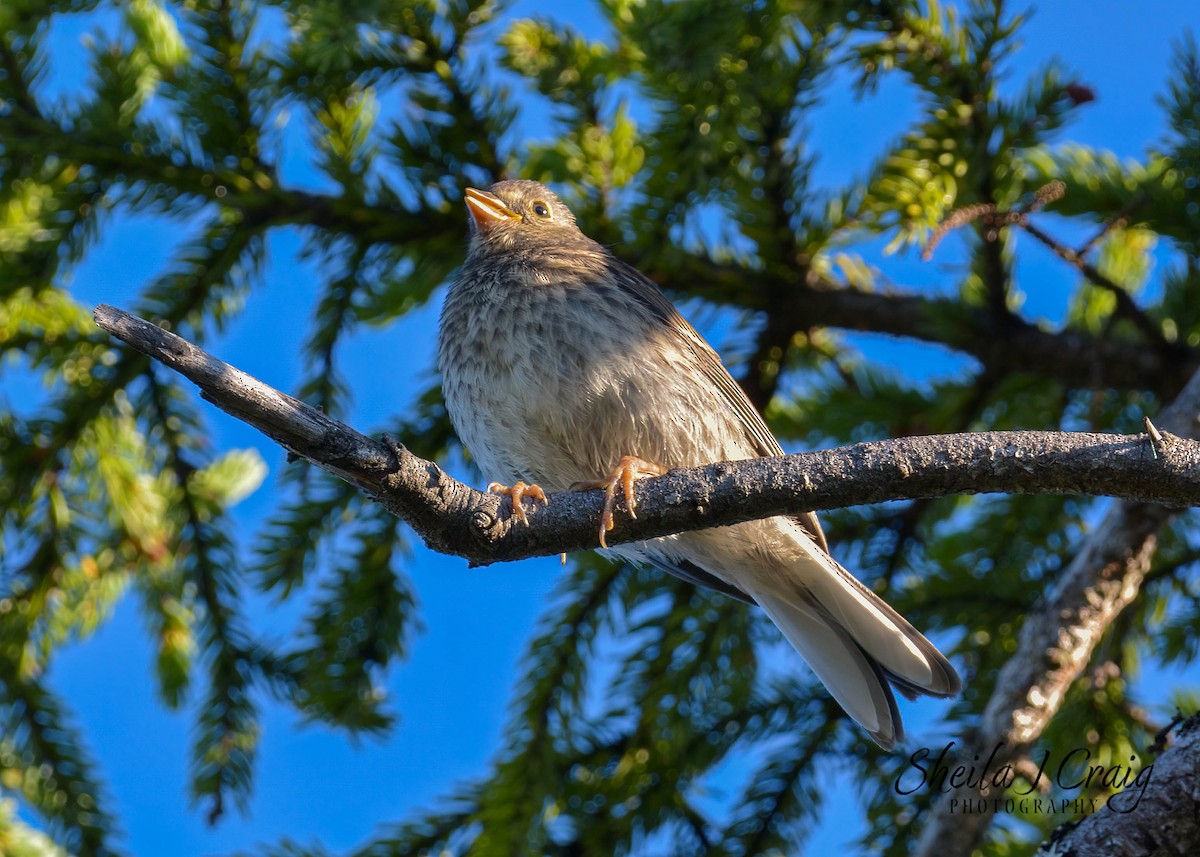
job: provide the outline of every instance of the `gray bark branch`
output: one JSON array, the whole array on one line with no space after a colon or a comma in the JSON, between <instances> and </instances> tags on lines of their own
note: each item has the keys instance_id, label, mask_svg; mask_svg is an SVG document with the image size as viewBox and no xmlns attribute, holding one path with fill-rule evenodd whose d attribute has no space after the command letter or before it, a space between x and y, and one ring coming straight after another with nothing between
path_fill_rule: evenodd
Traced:
<instances>
[{"instance_id":1,"label":"gray bark branch","mask_svg":"<svg viewBox=\"0 0 1200 857\"><path fill-rule=\"evenodd\" d=\"M1082 494L1133 498L1177 507L1200 505L1200 444L1165 434L1160 445L1144 435L1038 432L994 432L911 438L860 444L831 450L678 470L638 483L638 518L618 512L616 529L607 536L610 545L777 515L887 501L983 492ZM515 523L507 498L478 492L401 447L377 441L219 360L177 336L116 308L100 305L93 314L101 328L198 384L205 399L263 432L285 448L362 489L411 525L431 548L481 564L595 548L602 498L599 491L553 494L548 505L530 509L528 526Z\"/></svg>"},{"instance_id":2,"label":"gray bark branch","mask_svg":"<svg viewBox=\"0 0 1200 857\"><path fill-rule=\"evenodd\" d=\"M1085 670L1106 628L1138 595L1157 545L1157 533L1177 512L1170 507L1142 502L1115 503L1055 582L1055 586L1025 620L1018 635L1018 649L1000 670L993 694L986 705L978 728L963 740L971 748L1003 746L994 763L998 767L1025 758L1061 705L1070 687ZM965 857L978 847L991 823L996 803L985 803L985 812L955 815L948 800L936 804L922 831L914 857ZM1158 428L1193 437L1200 433L1200 373L1196 374L1159 418Z\"/></svg>"}]
</instances>

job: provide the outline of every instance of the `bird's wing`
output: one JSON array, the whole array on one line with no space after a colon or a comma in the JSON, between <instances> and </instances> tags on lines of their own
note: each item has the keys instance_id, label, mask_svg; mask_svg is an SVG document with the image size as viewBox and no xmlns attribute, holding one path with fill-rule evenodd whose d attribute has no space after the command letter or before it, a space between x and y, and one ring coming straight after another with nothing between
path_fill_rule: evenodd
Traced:
<instances>
[{"instance_id":1,"label":"bird's wing","mask_svg":"<svg viewBox=\"0 0 1200 857\"><path fill-rule=\"evenodd\" d=\"M736 415L754 449L763 457L783 456L783 450L739 384L733 379L715 351L678 311L655 284L634 268L605 252L604 255L613 281L642 303L662 323L672 329L688 347L695 359L695 365L720 393L723 400ZM828 551L828 546L816 514L809 512L794 516L796 520L823 550Z\"/></svg>"}]
</instances>

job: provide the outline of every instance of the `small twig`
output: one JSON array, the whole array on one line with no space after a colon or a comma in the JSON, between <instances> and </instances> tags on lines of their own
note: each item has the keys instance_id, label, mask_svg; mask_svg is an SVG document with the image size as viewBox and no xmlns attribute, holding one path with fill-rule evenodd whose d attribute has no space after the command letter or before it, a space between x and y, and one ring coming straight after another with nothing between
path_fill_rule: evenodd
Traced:
<instances>
[{"instance_id":1,"label":"small twig","mask_svg":"<svg viewBox=\"0 0 1200 857\"><path fill-rule=\"evenodd\" d=\"M1164 439L1161 433L1153 423L1149 416L1143 416L1143 424L1147 433L1150 437L1152 444L1152 449L1157 459L1159 451L1164 448Z\"/></svg>"},{"instance_id":2,"label":"small twig","mask_svg":"<svg viewBox=\"0 0 1200 857\"><path fill-rule=\"evenodd\" d=\"M1093 284L1113 294L1116 300L1116 313L1130 320L1153 346L1166 349L1172 348L1172 344L1166 338L1160 325L1142 311L1137 305L1128 291L1103 274L1094 266L1076 252L1028 221L1018 223L1026 232L1052 250L1056 255L1076 268Z\"/></svg>"},{"instance_id":3,"label":"small twig","mask_svg":"<svg viewBox=\"0 0 1200 857\"><path fill-rule=\"evenodd\" d=\"M922 261L928 261L945 236L956 229L982 219L989 228L985 235L986 240L993 241L998 237L999 229L1011 225L1023 225L1028 214L1039 210L1045 206L1062 198L1065 193L1065 183L1055 180L1037 189L1029 203L1009 211L1001 211L995 203L979 203L965 206L950 213L934 231L922 253Z\"/></svg>"},{"instance_id":4,"label":"small twig","mask_svg":"<svg viewBox=\"0 0 1200 857\"><path fill-rule=\"evenodd\" d=\"M1031 222L1027 215L1063 197L1065 193L1065 183L1055 180L1035 191L1033 201L1024 208L1000 215L992 205L992 211L984 213L994 225L993 232L1001 226L1016 225L1049 248L1059 257L1078 269L1089 281L1113 294L1117 304L1117 315L1128 318L1153 345L1164 348L1172 347L1160 326L1137 306L1128 291L1104 275L1085 258L1086 253L1115 228L1120 228L1127 222L1128 216L1146 201L1145 193L1140 193L1123 206L1116 216L1077 250L1067 246ZM979 206L973 206L963 210L968 211ZM936 244L931 242L930 252Z\"/></svg>"},{"instance_id":5,"label":"small twig","mask_svg":"<svg viewBox=\"0 0 1200 857\"><path fill-rule=\"evenodd\" d=\"M1149 199L1148 195L1140 189L1105 225L1075 251L1078 256L1083 257L1089 252L1112 231L1125 228L1128 224L1130 216L1138 209L1142 207Z\"/></svg>"},{"instance_id":6,"label":"small twig","mask_svg":"<svg viewBox=\"0 0 1200 857\"><path fill-rule=\"evenodd\" d=\"M957 229L983 217L994 215L998 209L994 203L978 203L954 210L937 226L922 252L922 261L928 261L945 236Z\"/></svg>"},{"instance_id":7,"label":"small twig","mask_svg":"<svg viewBox=\"0 0 1200 857\"><path fill-rule=\"evenodd\" d=\"M1166 749L1170 735L1178 725L1185 721L1187 717L1177 709L1174 715L1169 722L1162 727L1155 735L1154 741L1146 750L1147 754L1156 756L1162 753Z\"/></svg>"}]
</instances>

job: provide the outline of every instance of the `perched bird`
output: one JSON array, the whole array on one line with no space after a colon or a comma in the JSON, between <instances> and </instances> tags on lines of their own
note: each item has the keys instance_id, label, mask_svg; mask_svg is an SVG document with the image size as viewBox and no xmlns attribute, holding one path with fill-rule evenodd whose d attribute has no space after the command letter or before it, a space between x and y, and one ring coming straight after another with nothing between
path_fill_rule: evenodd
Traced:
<instances>
[{"instance_id":1,"label":"perched bird","mask_svg":"<svg viewBox=\"0 0 1200 857\"><path fill-rule=\"evenodd\" d=\"M484 191L468 188L464 198L473 223L467 258L447 295L440 322L439 358L446 404L455 429L485 474L500 481L488 488L512 495L514 515L525 520L524 500L546 501L545 491L562 491L581 485L606 487L607 500L599 537L602 546L619 488L631 513L634 509L633 479L673 468L783 454L779 444L716 354L651 281L580 231L571 212L548 187L533 181L503 181ZM650 563L670 573L762 607L845 710L885 749L904 736L891 685L907 697L957 695L962 685L952 665L920 632L831 558L818 520L811 514L780 517L617 546L609 551L635 563Z\"/></svg>"}]
</instances>

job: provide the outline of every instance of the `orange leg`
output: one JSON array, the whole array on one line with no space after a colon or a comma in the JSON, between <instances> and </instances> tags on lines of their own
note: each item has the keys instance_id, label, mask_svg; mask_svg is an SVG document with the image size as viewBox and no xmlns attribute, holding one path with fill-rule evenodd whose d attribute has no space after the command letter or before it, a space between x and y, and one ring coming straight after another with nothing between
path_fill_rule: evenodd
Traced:
<instances>
[{"instance_id":1,"label":"orange leg","mask_svg":"<svg viewBox=\"0 0 1200 857\"><path fill-rule=\"evenodd\" d=\"M622 488L627 508L631 517L636 519L636 501L633 489L635 479L666 474L667 469L656 463L631 455L622 457L607 479L574 483L570 490L586 490L603 488L605 492L605 501L599 531L599 543L601 548L606 548L606 533L615 527L613 513L618 485Z\"/></svg>"},{"instance_id":2,"label":"orange leg","mask_svg":"<svg viewBox=\"0 0 1200 857\"><path fill-rule=\"evenodd\" d=\"M535 484L528 484L523 481L518 481L513 486L509 487L497 482L488 483L487 492L511 496L514 516L523 524L528 525L527 514L522 504L523 499L528 496L536 501L541 501L544 505L548 505L548 499L542 488Z\"/></svg>"}]
</instances>

